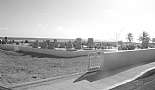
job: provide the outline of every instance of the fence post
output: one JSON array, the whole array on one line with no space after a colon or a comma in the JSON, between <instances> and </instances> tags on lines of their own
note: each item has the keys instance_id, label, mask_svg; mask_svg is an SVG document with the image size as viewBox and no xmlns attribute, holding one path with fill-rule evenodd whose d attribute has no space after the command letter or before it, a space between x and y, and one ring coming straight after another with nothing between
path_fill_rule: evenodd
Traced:
<instances>
[{"instance_id":1,"label":"fence post","mask_svg":"<svg viewBox=\"0 0 155 90\"><path fill-rule=\"evenodd\" d=\"M88 65L87 70L91 69L90 68L90 53L88 53Z\"/></svg>"}]
</instances>

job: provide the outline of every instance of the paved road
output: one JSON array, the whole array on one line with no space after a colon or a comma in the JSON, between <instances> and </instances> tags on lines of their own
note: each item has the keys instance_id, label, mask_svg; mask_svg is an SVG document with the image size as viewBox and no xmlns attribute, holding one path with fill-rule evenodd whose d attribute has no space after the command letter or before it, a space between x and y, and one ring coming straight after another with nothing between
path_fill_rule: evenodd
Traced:
<instances>
[{"instance_id":1,"label":"paved road","mask_svg":"<svg viewBox=\"0 0 155 90\"><path fill-rule=\"evenodd\" d=\"M107 90L115 87L125 83L128 82L129 82L135 79L135 77L139 75L139 74L145 70L149 69L150 68L155 67L155 62L148 64L139 66L137 67L132 68L128 70L126 70L117 74L107 77L107 75L110 75L108 74L106 75L103 73L105 76L104 78L99 80L95 80L92 82L89 81L84 79L85 80L78 81L80 82L73 83L79 76L72 77L66 78L62 80L55 81L50 83L49 84L40 86L32 87L25 89L26 90ZM96 73L98 72L94 72L93 76ZM96 77L98 76L94 76L92 77ZM98 75L97 73L96 75ZM101 73L100 75L102 75Z\"/></svg>"}]
</instances>

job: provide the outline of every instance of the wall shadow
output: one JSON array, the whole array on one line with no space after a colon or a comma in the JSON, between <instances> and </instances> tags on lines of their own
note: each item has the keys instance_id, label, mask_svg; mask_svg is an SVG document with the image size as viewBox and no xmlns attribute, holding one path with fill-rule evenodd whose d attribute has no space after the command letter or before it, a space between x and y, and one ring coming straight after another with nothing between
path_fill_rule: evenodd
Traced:
<instances>
[{"instance_id":1,"label":"wall shadow","mask_svg":"<svg viewBox=\"0 0 155 90\"><path fill-rule=\"evenodd\" d=\"M43 58L74 58L88 56L86 55L81 56L83 55L80 56L68 57L61 57L53 55L46 54L40 53L30 52L16 51L17 52L22 54L22 56L29 55L32 57Z\"/></svg>"},{"instance_id":2,"label":"wall shadow","mask_svg":"<svg viewBox=\"0 0 155 90\"><path fill-rule=\"evenodd\" d=\"M74 83L84 80L86 80L90 82L92 82L103 79L105 78L119 73L132 68L138 66L143 65L148 63L150 62L145 62L147 63L135 64L127 66L124 66L119 68L108 70L98 70L90 72L87 72L78 78L72 83Z\"/></svg>"}]
</instances>

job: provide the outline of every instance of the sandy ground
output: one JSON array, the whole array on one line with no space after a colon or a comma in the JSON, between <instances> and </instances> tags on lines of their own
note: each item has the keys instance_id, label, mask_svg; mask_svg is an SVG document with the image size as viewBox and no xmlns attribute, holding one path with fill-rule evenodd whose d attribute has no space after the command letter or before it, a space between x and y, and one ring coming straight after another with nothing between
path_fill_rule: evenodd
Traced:
<instances>
[{"instance_id":1,"label":"sandy ground","mask_svg":"<svg viewBox=\"0 0 155 90\"><path fill-rule=\"evenodd\" d=\"M88 64L88 57L67 58L44 58L46 57L42 58L36 57L29 55L23 55L25 54L10 51L6 51L0 50L0 84L3 85L12 85L20 83L33 81L42 79L46 79L46 78L58 76L70 74L83 72L87 70Z\"/></svg>"}]
</instances>

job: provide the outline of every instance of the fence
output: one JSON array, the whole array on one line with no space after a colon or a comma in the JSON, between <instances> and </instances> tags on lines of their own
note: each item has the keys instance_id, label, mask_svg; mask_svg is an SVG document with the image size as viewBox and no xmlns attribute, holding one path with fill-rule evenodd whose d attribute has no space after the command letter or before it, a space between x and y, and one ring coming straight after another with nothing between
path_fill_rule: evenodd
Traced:
<instances>
[{"instance_id":1,"label":"fence","mask_svg":"<svg viewBox=\"0 0 155 90\"><path fill-rule=\"evenodd\" d=\"M101 68L101 66L104 62L104 58L101 57L101 52L91 52L93 53L89 53L88 56L89 61L88 66L88 71L94 71L102 69Z\"/></svg>"}]
</instances>

